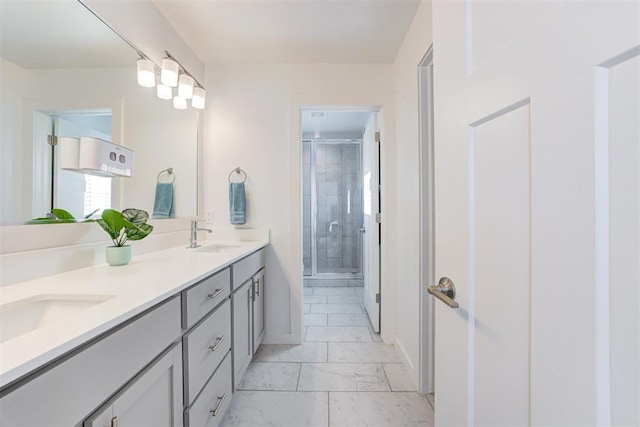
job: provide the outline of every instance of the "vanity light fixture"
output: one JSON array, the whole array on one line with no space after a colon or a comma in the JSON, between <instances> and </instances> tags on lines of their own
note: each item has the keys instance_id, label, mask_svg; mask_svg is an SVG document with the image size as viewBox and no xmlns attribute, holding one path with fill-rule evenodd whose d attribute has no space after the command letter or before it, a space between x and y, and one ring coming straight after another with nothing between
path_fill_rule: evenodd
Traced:
<instances>
[{"instance_id":1,"label":"vanity light fixture","mask_svg":"<svg viewBox=\"0 0 640 427\"><path fill-rule=\"evenodd\" d=\"M176 61L169 57L167 57L162 60L161 75L161 82L166 85L170 87L175 87L178 85L178 81L179 65Z\"/></svg>"},{"instance_id":2,"label":"vanity light fixture","mask_svg":"<svg viewBox=\"0 0 640 427\"><path fill-rule=\"evenodd\" d=\"M138 84L144 87L154 87L156 82L155 73L155 65L148 59L142 57L137 60L137 78Z\"/></svg>"},{"instance_id":3,"label":"vanity light fixture","mask_svg":"<svg viewBox=\"0 0 640 427\"><path fill-rule=\"evenodd\" d=\"M192 103L192 107L198 109L204 109L205 107L206 92L204 88L197 86L199 87L194 87L193 92Z\"/></svg>"},{"instance_id":4,"label":"vanity light fixture","mask_svg":"<svg viewBox=\"0 0 640 427\"><path fill-rule=\"evenodd\" d=\"M187 104L186 99L179 96L175 96L173 99L173 107L176 109L183 110L187 108Z\"/></svg>"},{"instance_id":5,"label":"vanity light fixture","mask_svg":"<svg viewBox=\"0 0 640 427\"><path fill-rule=\"evenodd\" d=\"M193 77L187 74L182 73L179 77L178 90L178 96L186 99L190 99L193 97L194 81Z\"/></svg>"},{"instance_id":6,"label":"vanity light fixture","mask_svg":"<svg viewBox=\"0 0 640 427\"><path fill-rule=\"evenodd\" d=\"M187 109L187 100L191 98L191 104L193 108L200 109L204 109L205 105L206 91L197 79L192 76L184 66L167 51L164 51L165 57L162 61L162 67L159 67L141 52L139 52L140 58L137 63L138 77L138 83L145 87L152 87L156 86L156 93L158 98L166 100L173 100L173 105L175 109ZM177 87L177 92L173 91L172 87ZM159 76L155 71L160 68Z\"/></svg>"},{"instance_id":7,"label":"vanity light fixture","mask_svg":"<svg viewBox=\"0 0 640 427\"><path fill-rule=\"evenodd\" d=\"M161 84L160 77L158 77L157 86L157 94L158 98L165 100L171 100L173 97L172 88L162 83Z\"/></svg>"}]
</instances>

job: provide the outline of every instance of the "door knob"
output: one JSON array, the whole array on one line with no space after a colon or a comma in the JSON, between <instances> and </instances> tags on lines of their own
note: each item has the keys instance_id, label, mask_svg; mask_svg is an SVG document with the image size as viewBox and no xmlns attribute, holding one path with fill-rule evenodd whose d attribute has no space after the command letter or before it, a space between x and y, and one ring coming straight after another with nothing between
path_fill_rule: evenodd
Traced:
<instances>
[{"instance_id":1,"label":"door knob","mask_svg":"<svg viewBox=\"0 0 640 427\"><path fill-rule=\"evenodd\" d=\"M439 281L438 285L428 286L427 288L427 292L442 301L450 307L453 308L458 308L459 304L454 300L456 294L455 287L453 282L450 278L446 277L442 277Z\"/></svg>"}]
</instances>

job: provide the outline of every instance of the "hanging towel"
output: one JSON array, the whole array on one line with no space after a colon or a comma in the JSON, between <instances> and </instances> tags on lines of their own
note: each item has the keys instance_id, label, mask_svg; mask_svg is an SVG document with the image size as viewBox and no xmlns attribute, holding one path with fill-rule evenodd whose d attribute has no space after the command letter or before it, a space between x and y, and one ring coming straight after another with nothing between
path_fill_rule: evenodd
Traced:
<instances>
[{"instance_id":1,"label":"hanging towel","mask_svg":"<svg viewBox=\"0 0 640 427\"><path fill-rule=\"evenodd\" d=\"M241 225L246 223L246 204L245 187L244 183L229 183L230 223L236 225Z\"/></svg>"},{"instance_id":2,"label":"hanging towel","mask_svg":"<svg viewBox=\"0 0 640 427\"><path fill-rule=\"evenodd\" d=\"M153 218L170 218L174 216L173 207L173 194L174 192L173 183L157 183L156 188L154 205L153 212Z\"/></svg>"}]
</instances>

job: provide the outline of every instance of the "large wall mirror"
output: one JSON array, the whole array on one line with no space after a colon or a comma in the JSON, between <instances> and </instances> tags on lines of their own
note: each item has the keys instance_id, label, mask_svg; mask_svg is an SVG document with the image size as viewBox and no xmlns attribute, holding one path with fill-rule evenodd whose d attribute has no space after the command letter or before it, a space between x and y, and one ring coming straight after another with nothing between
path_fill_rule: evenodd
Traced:
<instances>
[{"instance_id":1,"label":"large wall mirror","mask_svg":"<svg viewBox=\"0 0 640 427\"><path fill-rule=\"evenodd\" d=\"M43 1L1 0L0 5L0 89L1 93L0 154L0 225L16 225L47 214L53 208L66 209L78 218L108 207L118 210L131 207L153 212L156 183L174 181L172 217L196 217L198 209L198 144L199 114L195 109L175 110L171 102L158 99L154 88L143 88L137 84L136 73L137 52L76 0ZM107 178L61 169L59 148L53 137L95 137L134 149L134 164L132 177ZM173 174L161 173L171 167Z\"/></svg>"}]
</instances>

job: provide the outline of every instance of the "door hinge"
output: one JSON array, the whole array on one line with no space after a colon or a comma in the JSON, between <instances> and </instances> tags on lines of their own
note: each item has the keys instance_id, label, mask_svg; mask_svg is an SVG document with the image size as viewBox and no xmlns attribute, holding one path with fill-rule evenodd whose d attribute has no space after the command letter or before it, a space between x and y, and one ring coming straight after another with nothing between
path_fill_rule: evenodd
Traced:
<instances>
[{"instance_id":1,"label":"door hinge","mask_svg":"<svg viewBox=\"0 0 640 427\"><path fill-rule=\"evenodd\" d=\"M382 222L382 214L380 213L376 213L375 216L375 222L379 224Z\"/></svg>"},{"instance_id":2,"label":"door hinge","mask_svg":"<svg viewBox=\"0 0 640 427\"><path fill-rule=\"evenodd\" d=\"M377 293L375 299L376 303L378 303L378 305L381 301L381 294L379 293Z\"/></svg>"},{"instance_id":3,"label":"door hinge","mask_svg":"<svg viewBox=\"0 0 640 427\"><path fill-rule=\"evenodd\" d=\"M375 142L380 143L381 139L380 134L380 132L375 132Z\"/></svg>"},{"instance_id":4,"label":"door hinge","mask_svg":"<svg viewBox=\"0 0 640 427\"><path fill-rule=\"evenodd\" d=\"M48 145L55 146L57 146L58 142L58 137L54 135L47 135L47 141Z\"/></svg>"}]
</instances>

